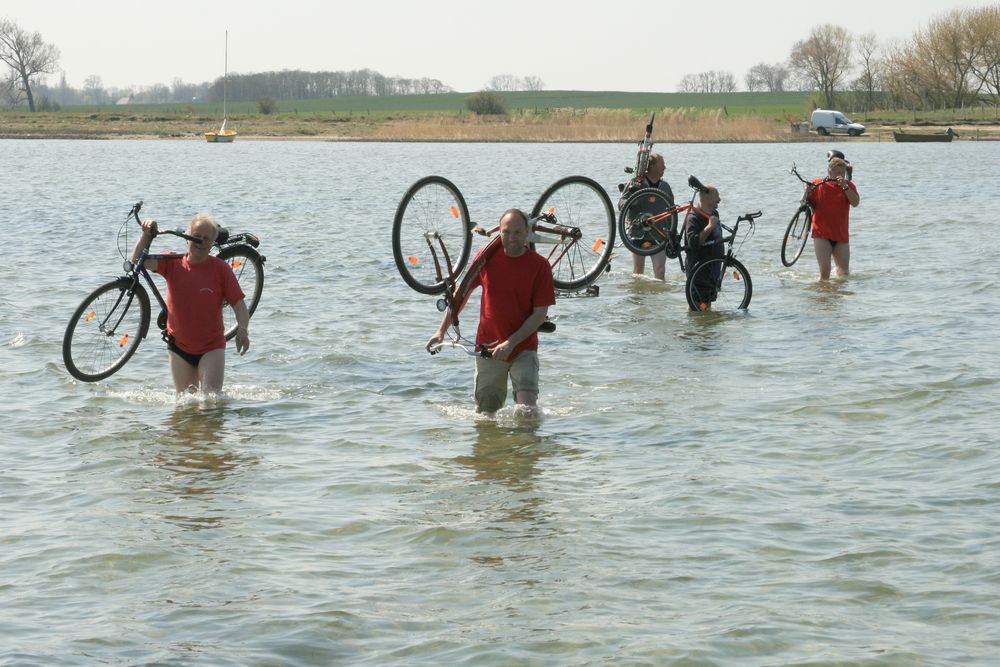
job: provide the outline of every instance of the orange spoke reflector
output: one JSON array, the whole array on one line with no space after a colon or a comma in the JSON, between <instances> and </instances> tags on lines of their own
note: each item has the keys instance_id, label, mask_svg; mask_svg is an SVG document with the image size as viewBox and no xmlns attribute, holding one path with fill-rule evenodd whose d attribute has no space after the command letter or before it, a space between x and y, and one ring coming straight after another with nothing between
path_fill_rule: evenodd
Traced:
<instances>
[{"instance_id":1,"label":"orange spoke reflector","mask_svg":"<svg viewBox=\"0 0 1000 667\"><path fill-rule=\"evenodd\" d=\"M129 339L129 335L127 334L121 337L119 344L123 349L127 344Z\"/></svg>"},{"instance_id":2,"label":"orange spoke reflector","mask_svg":"<svg viewBox=\"0 0 1000 667\"><path fill-rule=\"evenodd\" d=\"M647 241L642 244L643 249L652 247L652 243L648 241Z\"/></svg>"},{"instance_id":3,"label":"orange spoke reflector","mask_svg":"<svg viewBox=\"0 0 1000 667\"><path fill-rule=\"evenodd\" d=\"M657 197L652 195L647 197L647 201L650 203L655 203L657 198L655 198Z\"/></svg>"},{"instance_id":4,"label":"orange spoke reflector","mask_svg":"<svg viewBox=\"0 0 1000 667\"><path fill-rule=\"evenodd\" d=\"M733 274L733 276L734 280L738 281L741 280L741 277L739 273L734 271Z\"/></svg>"},{"instance_id":5,"label":"orange spoke reflector","mask_svg":"<svg viewBox=\"0 0 1000 667\"><path fill-rule=\"evenodd\" d=\"M455 205L451 205L450 209L452 214L456 219L460 217L459 212L456 206Z\"/></svg>"},{"instance_id":6,"label":"orange spoke reflector","mask_svg":"<svg viewBox=\"0 0 1000 667\"><path fill-rule=\"evenodd\" d=\"M555 213L555 207L553 206L551 206L548 211L549 216L550 215L554 215Z\"/></svg>"},{"instance_id":7,"label":"orange spoke reflector","mask_svg":"<svg viewBox=\"0 0 1000 667\"><path fill-rule=\"evenodd\" d=\"M597 253L604 243L603 239L597 239L594 244L593 243L592 250Z\"/></svg>"},{"instance_id":8,"label":"orange spoke reflector","mask_svg":"<svg viewBox=\"0 0 1000 667\"><path fill-rule=\"evenodd\" d=\"M411 265L415 265L419 264L419 259L418 257L414 255L410 255L407 259Z\"/></svg>"},{"instance_id":9,"label":"orange spoke reflector","mask_svg":"<svg viewBox=\"0 0 1000 667\"><path fill-rule=\"evenodd\" d=\"M700 303L699 305L699 309L703 312L708 311L711 304L707 303Z\"/></svg>"},{"instance_id":10,"label":"orange spoke reflector","mask_svg":"<svg viewBox=\"0 0 1000 667\"><path fill-rule=\"evenodd\" d=\"M234 260L231 265L234 268L238 268L242 266L242 262L238 260Z\"/></svg>"},{"instance_id":11,"label":"orange spoke reflector","mask_svg":"<svg viewBox=\"0 0 1000 667\"><path fill-rule=\"evenodd\" d=\"M87 313L86 317L86 321L88 322L92 320L93 320L96 315L95 311L91 311Z\"/></svg>"}]
</instances>

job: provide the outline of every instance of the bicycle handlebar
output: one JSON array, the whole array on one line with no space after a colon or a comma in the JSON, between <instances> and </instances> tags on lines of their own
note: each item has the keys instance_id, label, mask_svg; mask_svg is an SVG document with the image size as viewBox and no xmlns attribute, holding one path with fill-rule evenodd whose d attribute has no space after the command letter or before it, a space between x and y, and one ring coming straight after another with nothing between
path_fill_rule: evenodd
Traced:
<instances>
[{"instance_id":1,"label":"bicycle handlebar","mask_svg":"<svg viewBox=\"0 0 1000 667\"><path fill-rule=\"evenodd\" d=\"M233 236L226 227L217 226L218 232L213 244L219 246L229 243L234 243L245 242L255 248L259 247L259 240L255 235L248 233L243 233ZM144 201L140 200L133 205L126 219L134 218L137 224L141 226L142 222L139 216ZM192 241L200 244L201 240L178 230L161 230L157 233L164 233L178 236L186 240Z\"/></svg>"},{"instance_id":2,"label":"bicycle handlebar","mask_svg":"<svg viewBox=\"0 0 1000 667\"><path fill-rule=\"evenodd\" d=\"M751 222L756 219L762 216L762 211L758 210L757 212L753 213L747 213L742 216L738 217L738 222L743 221L747 221Z\"/></svg>"}]
</instances>

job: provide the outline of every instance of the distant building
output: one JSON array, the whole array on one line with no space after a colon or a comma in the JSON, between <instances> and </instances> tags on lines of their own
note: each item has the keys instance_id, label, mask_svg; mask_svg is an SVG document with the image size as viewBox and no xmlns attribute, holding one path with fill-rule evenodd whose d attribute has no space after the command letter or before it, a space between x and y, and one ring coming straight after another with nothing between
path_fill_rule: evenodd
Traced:
<instances>
[{"instance_id":1,"label":"distant building","mask_svg":"<svg viewBox=\"0 0 1000 667\"><path fill-rule=\"evenodd\" d=\"M126 105L130 104L134 102L134 94L130 94L129 96L120 98L114 103L117 105Z\"/></svg>"}]
</instances>

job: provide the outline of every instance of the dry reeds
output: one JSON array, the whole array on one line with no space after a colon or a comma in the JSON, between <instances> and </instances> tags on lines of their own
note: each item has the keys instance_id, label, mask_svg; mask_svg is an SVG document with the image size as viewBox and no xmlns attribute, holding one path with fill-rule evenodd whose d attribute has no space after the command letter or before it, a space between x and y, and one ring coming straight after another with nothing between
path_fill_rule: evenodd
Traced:
<instances>
[{"instance_id":1,"label":"dry reeds","mask_svg":"<svg viewBox=\"0 0 1000 667\"><path fill-rule=\"evenodd\" d=\"M517 112L504 116L438 116L420 119L408 119L388 122L376 130L374 138L401 141L485 141L508 142L611 142L636 141L649 114L630 110L598 109L591 108ZM787 124L753 116L728 117L722 110L707 111L682 108L669 108L658 111L654 131L654 140L661 142L756 142L789 140Z\"/></svg>"}]
</instances>

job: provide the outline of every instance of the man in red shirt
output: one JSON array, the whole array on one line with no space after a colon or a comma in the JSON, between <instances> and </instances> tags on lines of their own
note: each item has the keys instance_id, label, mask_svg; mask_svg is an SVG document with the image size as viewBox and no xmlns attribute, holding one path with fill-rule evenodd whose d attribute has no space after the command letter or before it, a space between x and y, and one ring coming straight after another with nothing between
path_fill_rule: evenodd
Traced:
<instances>
[{"instance_id":1,"label":"man in red shirt","mask_svg":"<svg viewBox=\"0 0 1000 667\"><path fill-rule=\"evenodd\" d=\"M478 412L492 413L500 409L506 401L508 376L513 388L515 402L522 411L533 412L537 404L539 371L537 330L546 319L548 307L556 303L551 268L545 259L527 247L528 218L520 209L510 209L501 216L499 231L503 251L494 253L482 268L474 283L483 287L476 343L485 346L491 357L477 357L475 381L475 396ZM439 328L426 344L428 351L440 345L454 320L450 307L445 313Z\"/></svg>"},{"instance_id":2,"label":"man in red shirt","mask_svg":"<svg viewBox=\"0 0 1000 667\"><path fill-rule=\"evenodd\" d=\"M838 276L848 276L850 253L848 229L850 208L858 206L861 200L856 187L847 177L848 166L845 160L834 156L828 163L828 173L830 180L823 182L820 178L813 182L817 184L808 196L813 208L812 232L814 241L814 248L822 280L829 279L831 271L831 257L836 266Z\"/></svg>"},{"instance_id":3,"label":"man in red shirt","mask_svg":"<svg viewBox=\"0 0 1000 667\"><path fill-rule=\"evenodd\" d=\"M167 282L167 324L169 364L177 393L193 389L208 393L221 391L224 378L226 342L221 308L227 303L232 307L238 323L236 338L238 352L244 355L249 346L248 328L250 315L244 300L244 295L232 270L226 262L209 254L218 233L218 226L208 214L198 214L192 221L185 232L199 241L187 240L188 252L175 258L146 259L145 267L164 276ZM158 231L156 220L145 220L142 226L143 232L132 255L133 265Z\"/></svg>"}]
</instances>

